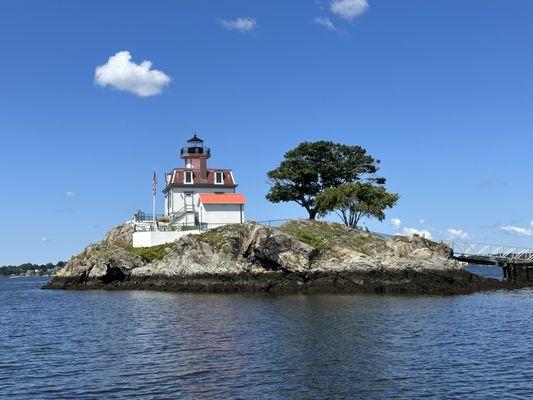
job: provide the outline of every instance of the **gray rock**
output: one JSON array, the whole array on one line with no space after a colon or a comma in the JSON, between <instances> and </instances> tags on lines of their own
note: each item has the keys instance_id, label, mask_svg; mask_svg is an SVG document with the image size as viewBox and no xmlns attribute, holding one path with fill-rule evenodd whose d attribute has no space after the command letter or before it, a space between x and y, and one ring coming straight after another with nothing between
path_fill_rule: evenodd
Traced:
<instances>
[{"instance_id":1,"label":"gray rock","mask_svg":"<svg viewBox=\"0 0 533 400\"><path fill-rule=\"evenodd\" d=\"M140 256L130 251L130 247L133 241L133 227L129 224L125 224L114 228L109 231L101 242L95 243L88 246L78 255L71 258L68 262L56 275L57 281L64 281L75 282L76 285L84 285L93 286L118 281L123 281L131 274L131 270L145 265L146 263Z\"/></svg>"},{"instance_id":2,"label":"gray rock","mask_svg":"<svg viewBox=\"0 0 533 400\"><path fill-rule=\"evenodd\" d=\"M113 243L123 243L131 245L133 244L133 237L134 229L133 224L128 222L122 225L112 228L105 236L103 240L104 242Z\"/></svg>"},{"instance_id":3,"label":"gray rock","mask_svg":"<svg viewBox=\"0 0 533 400\"><path fill-rule=\"evenodd\" d=\"M169 246L162 259L148 263L130 246L133 230L129 224L112 229L101 242L88 246L80 255L73 257L48 286L50 288L78 288L93 287L128 289L150 289L190 291L337 292L456 293L467 293L477 290L499 287L499 281L478 277L463 270L461 265L450 258L451 250L444 245L421 238L396 238L389 240L370 234L347 228L338 224L301 220L289 222L278 229L271 229L251 222L221 228L198 235L185 236Z\"/></svg>"}]
</instances>

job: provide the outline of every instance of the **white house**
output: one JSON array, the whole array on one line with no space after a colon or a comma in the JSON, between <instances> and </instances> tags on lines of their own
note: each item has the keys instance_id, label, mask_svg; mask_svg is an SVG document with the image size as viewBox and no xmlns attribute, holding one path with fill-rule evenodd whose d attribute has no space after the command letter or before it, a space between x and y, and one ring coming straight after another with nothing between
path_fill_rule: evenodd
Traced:
<instances>
[{"instance_id":1,"label":"white house","mask_svg":"<svg viewBox=\"0 0 533 400\"><path fill-rule=\"evenodd\" d=\"M208 229L229 224L244 223L244 210L245 200L242 194L215 194L200 193L198 203L198 215L200 226L206 226Z\"/></svg>"},{"instance_id":2,"label":"white house","mask_svg":"<svg viewBox=\"0 0 533 400\"><path fill-rule=\"evenodd\" d=\"M244 196L236 193L237 184L231 169L221 168L207 168L207 161L211 155L210 149L204 146L204 142L195 134L181 150L180 156L184 161L184 167L173 169L165 175L164 200L164 214L168 221L155 226L149 221L138 222L133 239L133 247L146 247L171 242L186 234L197 234L204 230L224 225L244 222L244 206L246 202Z\"/></svg>"}]
</instances>

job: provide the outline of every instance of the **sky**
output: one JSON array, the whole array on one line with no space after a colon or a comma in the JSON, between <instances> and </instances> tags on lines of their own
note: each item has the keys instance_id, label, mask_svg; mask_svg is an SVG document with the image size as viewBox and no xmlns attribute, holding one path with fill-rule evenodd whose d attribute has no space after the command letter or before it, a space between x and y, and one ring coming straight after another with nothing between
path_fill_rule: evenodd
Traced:
<instances>
[{"instance_id":1,"label":"sky","mask_svg":"<svg viewBox=\"0 0 533 400\"><path fill-rule=\"evenodd\" d=\"M65 260L101 238L109 228L126 221L136 209L150 211L153 167L162 183L164 172L183 165L178 152L195 130L212 150L211 167L232 168L240 190L247 198L246 218L258 220L305 217L305 211L290 203L271 204L264 198L269 187L265 172L278 166L285 152L304 141L327 140L361 146L381 162L380 174L387 178L387 189L402 196L383 222L367 221L368 228L381 232L407 234L421 231L435 239L459 239L533 247L533 195L531 150L533 146L533 3L529 0L498 1L494 0L321 0L261 1L257 0L59 1L3 0L0 8L0 165L2 224L0 235L0 265ZM158 194L159 212L164 198Z\"/></svg>"}]
</instances>

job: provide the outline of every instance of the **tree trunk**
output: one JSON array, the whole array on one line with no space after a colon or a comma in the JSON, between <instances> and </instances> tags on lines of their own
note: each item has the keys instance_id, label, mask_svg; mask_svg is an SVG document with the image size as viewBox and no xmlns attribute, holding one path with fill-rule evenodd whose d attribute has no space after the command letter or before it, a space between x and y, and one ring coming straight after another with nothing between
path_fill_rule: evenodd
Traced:
<instances>
[{"instance_id":1,"label":"tree trunk","mask_svg":"<svg viewBox=\"0 0 533 400\"><path fill-rule=\"evenodd\" d=\"M317 211L313 209L307 209L307 210L309 214L309 220L315 220L317 215Z\"/></svg>"}]
</instances>

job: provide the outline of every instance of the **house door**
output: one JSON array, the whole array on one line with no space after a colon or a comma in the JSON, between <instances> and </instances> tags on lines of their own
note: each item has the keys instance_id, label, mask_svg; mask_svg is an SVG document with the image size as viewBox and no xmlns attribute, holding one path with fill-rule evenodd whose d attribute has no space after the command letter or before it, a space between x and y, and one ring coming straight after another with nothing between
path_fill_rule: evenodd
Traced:
<instances>
[{"instance_id":1,"label":"house door","mask_svg":"<svg viewBox=\"0 0 533 400\"><path fill-rule=\"evenodd\" d=\"M186 193L185 196L185 210L188 211L192 211L193 209L193 197L194 197L192 193Z\"/></svg>"}]
</instances>

